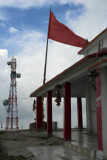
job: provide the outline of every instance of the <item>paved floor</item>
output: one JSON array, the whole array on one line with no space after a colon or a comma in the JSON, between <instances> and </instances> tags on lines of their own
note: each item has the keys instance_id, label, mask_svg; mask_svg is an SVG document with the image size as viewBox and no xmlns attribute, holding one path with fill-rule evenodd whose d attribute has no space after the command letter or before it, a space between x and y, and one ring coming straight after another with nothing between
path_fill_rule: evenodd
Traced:
<instances>
[{"instance_id":1,"label":"paved floor","mask_svg":"<svg viewBox=\"0 0 107 160\"><path fill-rule=\"evenodd\" d=\"M97 148L97 135L92 133L87 132L87 130L85 129L82 131L78 131L78 129L72 129L71 137L72 143L74 143L76 145L80 145L84 147L95 148ZM57 135L55 136L62 138L64 137L63 134L63 130L58 130L54 132L53 131L53 135Z\"/></svg>"},{"instance_id":2,"label":"paved floor","mask_svg":"<svg viewBox=\"0 0 107 160\"><path fill-rule=\"evenodd\" d=\"M82 155L75 152L69 150L63 146L39 146L35 147L28 147L28 148L34 155L36 159L37 157L37 160L93 160L87 157L83 156Z\"/></svg>"},{"instance_id":3,"label":"paved floor","mask_svg":"<svg viewBox=\"0 0 107 160\"><path fill-rule=\"evenodd\" d=\"M52 134L57 136L48 137L46 132L26 131L5 132L4 133L0 135L0 149L1 153L6 153L9 155L17 156L19 155L23 155L28 160L91 160L90 158L83 156L83 155L76 152L70 150L64 147L63 135L63 131L61 130L57 130L57 132L52 132L54 133ZM84 135L82 135L82 132L77 132L79 131L75 130L72 133L72 142L90 146L95 146L97 145L96 140L96 136L88 134L86 131L82 131L84 132Z\"/></svg>"},{"instance_id":4,"label":"paved floor","mask_svg":"<svg viewBox=\"0 0 107 160\"><path fill-rule=\"evenodd\" d=\"M83 155L76 152L70 150L61 145L62 146L45 146L31 147L27 148L34 154L35 157L39 157L39 159L37 160L49 160L47 159L56 160L90 160L92 159L85 156L81 156ZM86 130L80 131L76 130L78 129L73 129L71 135L72 139L73 140L69 142L71 143L71 142L76 145L80 145L84 147L93 149L97 148L97 136L93 134L89 134ZM58 131L54 131L53 134L54 135L63 139L63 130L56 130Z\"/></svg>"}]
</instances>

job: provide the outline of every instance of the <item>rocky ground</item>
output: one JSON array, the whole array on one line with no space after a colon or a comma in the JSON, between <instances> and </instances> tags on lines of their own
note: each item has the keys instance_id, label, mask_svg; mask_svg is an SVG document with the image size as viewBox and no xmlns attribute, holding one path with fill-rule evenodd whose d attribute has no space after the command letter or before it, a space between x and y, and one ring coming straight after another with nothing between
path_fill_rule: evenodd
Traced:
<instances>
[{"instance_id":1,"label":"rocky ground","mask_svg":"<svg viewBox=\"0 0 107 160\"><path fill-rule=\"evenodd\" d=\"M64 145L64 143L63 139L59 138L55 136L50 136L50 137L44 132L38 132L26 130L21 131L21 130L19 131L0 131L0 160L36 160L36 159L32 153L26 148L30 147L41 146L60 145Z\"/></svg>"}]
</instances>

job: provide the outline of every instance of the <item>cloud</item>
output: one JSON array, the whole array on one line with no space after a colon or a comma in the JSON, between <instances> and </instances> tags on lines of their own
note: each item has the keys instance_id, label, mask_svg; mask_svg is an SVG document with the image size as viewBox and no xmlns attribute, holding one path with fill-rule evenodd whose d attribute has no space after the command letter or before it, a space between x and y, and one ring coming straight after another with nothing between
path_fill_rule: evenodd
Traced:
<instances>
[{"instance_id":1,"label":"cloud","mask_svg":"<svg viewBox=\"0 0 107 160\"><path fill-rule=\"evenodd\" d=\"M2 92L1 95L2 98L4 94L5 96L5 90L2 88L6 88L7 86L6 82L8 82L7 77L8 71L7 67L8 55L8 50L6 49L0 49L0 79L1 81L0 86L1 90L0 91Z\"/></svg>"},{"instance_id":2,"label":"cloud","mask_svg":"<svg viewBox=\"0 0 107 160\"><path fill-rule=\"evenodd\" d=\"M0 23L1 28L2 27L6 27L7 26L3 23Z\"/></svg>"},{"instance_id":3,"label":"cloud","mask_svg":"<svg viewBox=\"0 0 107 160\"><path fill-rule=\"evenodd\" d=\"M53 5L60 4L60 5L69 4L69 5L73 4L77 5L81 5L81 4L87 7L88 8L92 8L90 7L94 8L97 7L98 9L100 8L100 11L103 10L102 7L102 5L105 9L107 5L107 1L105 0L86 0L88 1L84 0L51 0L53 1L45 0L27 0L27 3L26 0L5 0L7 1L0 0L0 7L13 7L17 8L26 9L37 7L41 7ZM0 16L2 19L3 14L2 16ZM98 12L99 10L97 10L97 14ZM105 3L105 8L104 6Z\"/></svg>"},{"instance_id":4,"label":"cloud","mask_svg":"<svg viewBox=\"0 0 107 160\"><path fill-rule=\"evenodd\" d=\"M27 0L27 3L26 0L10 0L4 1L0 0L0 7L14 7L26 9L33 7L34 7L42 6L46 4L50 4L53 2L49 2L48 0Z\"/></svg>"},{"instance_id":5,"label":"cloud","mask_svg":"<svg viewBox=\"0 0 107 160\"><path fill-rule=\"evenodd\" d=\"M6 49L0 49L0 74L4 75L7 74L7 67L6 67L8 56L8 50Z\"/></svg>"},{"instance_id":6,"label":"cloud","mask_svg":"<svg viewBox=\"0 0 107 160\"><path fill-rule=\"evenodd\" d=\"M11 34L18 32L18 30L16 28L12 27L11 28L10 26L9 31Z\"/></svg>"},{"instance_id":7,"label":"cloud","mask_svg":"<svg viewBox=\"0 0 107 160\"><path fill-rule=\"evenodd\" d=\"M103 30L107 27L107 22L104 20L107 19L107 1L105 0L102 1L100 0L86 1L82 0L80 1L76 0L75 3L82 3L80 4L84 5L82 16L81 13L78 18L79 19L72 19L72 10L69 10L67 11L65 17L66 15L66 21L68 26L74 30L77 34L85 38L88 38L90 42L91 38L92 39Z\"/></svg>"},{"instance_id":8,"label":"cloud","mask_svg":"<svg viewBox=\"0 0 107 160\"><path fill-rule=\"evenodd\" d=\"M0 49L0 57L5 58L9 57L8 56L8 50L6 49Z\"/></svg>"},{"instance_id":9,"label":"cloud","mask_svg":"<svg viewBox=\"0 0 107 160\"><path fill-rule=\"evenodd\" d=\"M57 4L55 3L64 4L68 4L75 3L75 1L73 0L55 0L51 1L47 0L27 0L27 3L26 0L10 0L4 1L0 0L0 7L15 7L19 8L26 9L33 7L38 7L48 5L46 6Z\"/></svg>"},{"instance_id":10,"label":"cloud","mask_svg":"<svg viewBox=\"0 0 107 160\"><path fill-rule=\"evenodd\" d=\"M7 1L0 0L0 7L14 7L24 9L32 8L33 6L33 8L36 7L42 7L43 5L43 8L46 4L46 6L58 4L64 5L65 4L75 4L77 5L83 3L81 4L86 4L85 0L51 0L53 1L45 0L27 0L27 3L26 0L5 0ZM94 1L90 0L92 4L92 2Z\"/></svg>"},{"instance_id":11,"label":"cloud","mask_svg":"<svg viewBox=\"0 0 107 160\"><path fill-rule=\"evenodd\" d=\"M19 80L18 81L18 96L23 97L29 97L29 94L39 87L43 84L43 79L44 65L45 57L46 43L46 39L44 42L44 39L45 35L41 35L40 33L32 32L32 36L30 34L30 38L32 37L32 39L28 40L29 39L29 34L20 38L20 40L27 40L23 43L23 47L22 52L18 53L17 56L18 65L17 70L21 72L22 76L23 77ZM47 71L47 75L46 77L47 81L53 77L58 74L65 69L78 60L82 58L76 54L76 50L80 50L77 48L77 49L70 46L64 45L56 42L52 42L50 39L49 44L48 56ZM58 121L58 125L59 127L63 127L63 101L62 103L62 109L58 109L58 108L54 102L53 105L53 121ZM20 98L19 100L20 104L19 106L24 109L25 108L30 115L34 114L32 111L33 99L32 97L32 100L26 101L27 100L20 101ZM46 103L45 101L45 121L46 119ZM72 125L73 127L76 126L75 122L73 121L74 124ZM56 113L60 113L58 117ZM34 115L32 119L33 122L33 119L35 115ZM25 116L26 115L22 116L25 117ZM38 37L39 34L39 39ZM35 36L35 41L34 39ZM58 119L56 118L59 117ZM36 36L37 34L37 38Z\"/></svg>"},{"instance_id":12,"label":"cloud","mask_svg":"<svg viewBox=\"0 0 107 160\"><path fill-rule=\"evenodd\" d=\"M3 11L0 11L0 20L2 21L3 20L7 20L7 17Z\"/></svg>"},{"instance_id":13,"label":"cloud","mask_svg":"<svg viewBox=\"0 0 107 160\"><path fill-rule=\"evenodd\" d=\"M23 120L25 121L26 119L26 124L23 124L24 128L28 128L29 124L29 123L34 121L35 113L34 114L32 110L33 100L35 98L30 98L29 96L31 92L32 92L36 89L43 84L43 76L45 59L46 43L46 35L43 33L32 30L26 30L22 32L19 32L17 36L16 34L6 41L6 45L9 46L13 45L12 46L16 51L15 56L17 60L17 73L21 73L21 78L17 80L18 103L19 117L19 121L20 127L23 122ZM47 81L68 67L73 63L82 58L75 53L80 49L73 47L49 40L48 60L47 67ZM4 70L5 76L3 73L2 77L3 81L5 81L0 84L6 88L9 88L10 82L10 67L6 66L7 57L6 59L5 57L5 62L4 64L7 70ZM63 110L61 110L58 121L58 126L62 127L63 123L62 124L61 118L63 121ZM10 90L6 89L5 94L2 95L2 99L4 99L8 98L9 91ZM56 116L55 115L58 109L57 110L57 106L54 111L54 122L56 118ZM6 87L2 84L5 82L8 85ZM6 53L8 52L7 50L3 50L3 52L7 55ZM21 48L19 49L20 51L17 50L17 47ZM46 111L46 104L45 106L45 113ZM53 105L57 105L54 102ZM11 56L8 60L10 61ZM3 53L0 55L4 55ZM63 104L62 102L62 106L63 108ZM46 116L45 119L46 121Z\"/></svg>"},{"instance_id":14,"label":"cloud","mask_svg":"<svg viewBox=\"0 0 107 160\"><path fill-rule=\"evenodd\" d=\"M3 129L4 128L5 120L6 115L5 108L2 103L3 99L7 98L8 96L8 92L9 86L8 86L10 74L9 76L7 67L8 55L8 50L6 49L0 49L0 96L1 94L0 99L0 124L2 121L3 125Z\"/></svg>"},{"instance_id":15,"label":"cloud","mask_svg":"<svg viewBox=\"0 0 107 160\"><path fill-rule=\"evenodd\" d=\"M41 33L34 31L25 31L23 32L22 32L17 35L10 37L10 39L5 43L10 46L14 44L14 47L18 45L19 47L21 44L20 52L15 53L15 56L17 60L17 73L21 73L22 77L19 79L17 79L18 102L19 118L19 126L21 126L21 124L25 122L27 124L23 124L24 129L25 128L28 128L30 122L33 122L34 120L35 115L32 110L33 98L32 100L29 96L32 91L40 85L42 84L43 74L42 76L44 64L44 56L45 44L43 35ZM0 50L0 55L2 63L3 61L3 66L0 70L2 73L0 80L0 89L1 87L0 94L2 94L2 96L0 98L0 103L2 107L2 112L6 118L6 113L4 108L2 104L3 99L8 99L10 80L10 71L11 73L10 67L6 65L7 61L10 61L11 59L10 60L11 56L8 60L7 55L8 51L6 49L4 50ZM5 126L5 118L0 116L0 120L1 118L3 122L3 126ZM43 37L43 41L42 39ZM3 60L4 58L4 62Z\"/></svg>"}]
</instances>

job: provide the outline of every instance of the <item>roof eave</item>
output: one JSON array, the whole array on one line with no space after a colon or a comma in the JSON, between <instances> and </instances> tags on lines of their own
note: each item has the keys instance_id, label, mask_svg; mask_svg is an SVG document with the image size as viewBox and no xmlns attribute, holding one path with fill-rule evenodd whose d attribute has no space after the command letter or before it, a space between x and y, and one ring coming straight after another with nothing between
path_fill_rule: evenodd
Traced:
<instances>
[{"instance_id":1,"label":"roof eave","mask_svg":"<svg viewBox=\"0 0 107 160\"><path fill-rule=\"evenodd\" d=\"M102 39L106 36L107 32L107 28L104 30L91 41L88 43L88 45L79 51L78 54L83 55L85 54L83 53L85 53L91 48L95 45ZM106 34L105 35L105 33L106 33Z\"/></svg>"},{"instance_id":2,"label":"roof eave","mask_svg":"<svg viewBox=\"0 0 107 160\"><path fill-rule=\"evenodd\" d=\"M80 64L85 61L89 58L94 57L96 57L96 52L95 54L89 55L85 57L79 61L77 62L73 65L68 68L53 78L40 87L36 90L30 94L30 97L35 97L39 95L39 91L40 93L43 88L45 89L45 88L48 84L49 83L54 82L52 81L56 81L54 80L60 78L60 76L64 74L75 67L76 67Z\"/></svg>"}]
</instances>

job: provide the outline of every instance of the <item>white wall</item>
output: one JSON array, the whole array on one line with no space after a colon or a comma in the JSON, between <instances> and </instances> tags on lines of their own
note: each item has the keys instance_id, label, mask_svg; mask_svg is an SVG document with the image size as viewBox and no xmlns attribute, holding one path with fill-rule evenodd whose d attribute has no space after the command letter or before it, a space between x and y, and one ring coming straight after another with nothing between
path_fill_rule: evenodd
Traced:
<instances>
[{"instance_id":1,"label":"white wall","mask_svg":"<svg viewBox=\"0 0 107 160\"><path fill-rule=\"evenodd\" d=\"M103 38L103 42L102 46L103 48L107 48L107 36L104 40Z\"/></svg>"},{"instance_id":2,"label":"white wall","mask_svg":"<svg viewBox=\"0 0 107 160\"><path fill-rule=\"evenodd\" d=\"M88 81L87 87L86 102L86 108L87 122L87 127L88 131L95 133L97 133L97 127L96 112L96 91L91 87L89 82Z\"/></svg>"}]
</instances>

